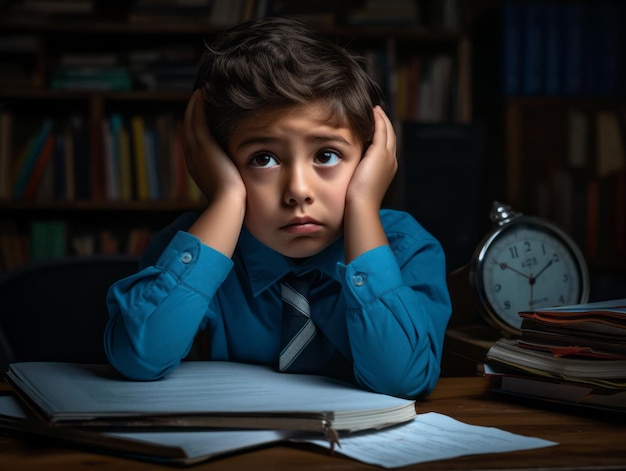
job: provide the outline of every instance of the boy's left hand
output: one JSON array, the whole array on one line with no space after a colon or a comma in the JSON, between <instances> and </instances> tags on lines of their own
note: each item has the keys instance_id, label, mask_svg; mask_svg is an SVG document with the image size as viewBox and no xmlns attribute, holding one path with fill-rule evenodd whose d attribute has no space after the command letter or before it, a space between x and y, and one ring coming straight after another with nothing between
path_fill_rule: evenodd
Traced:
<instances>
[{"instance_id":1,"label":"boy's left hand","mask_svg":"<svg viewBox=\"0 0 626 471\"><path fill-rule=\"evenodd\" d=\"M375 129L372 142L355 171L350 182L347 192L346 199L347 204L356 203L360 204L364 203L378 211L381 205L386 192L394 177L398 167L396 152L396 135L390 120L380 106L376 106L373 111L375 122Z\"/></svg>"}]
</instances>

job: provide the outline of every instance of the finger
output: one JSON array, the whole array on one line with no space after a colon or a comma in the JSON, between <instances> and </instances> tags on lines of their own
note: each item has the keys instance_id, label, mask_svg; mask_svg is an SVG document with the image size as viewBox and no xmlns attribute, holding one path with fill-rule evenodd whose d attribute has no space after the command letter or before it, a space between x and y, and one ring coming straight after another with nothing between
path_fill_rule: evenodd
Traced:
<instances>
[{"instance_id":1,"label":"finger","mask_svg":"<svg viewBox=\"0 0 626 471\"><path fill-rule=\"evenodd\" d=\"M200 89L197 89L192 95L188 103L185 111L184 120L184 143L186 147L187 147L196 142L196 138L194 128L194 123L196 119L197 110L198 106L196 106L202 97ZM200 105L202 104L200 101Z\"/></svg>"},{"instance_id":2,"label":"finger","mask_svg":"<svg viewBox=\"0 0 626 471\"><path fill-rule=\"evenodd\" d=\"M384 111L380 106L375 106L375 114L381 118L385 128L385 147L391 152L395 155L396 147L396 138L395 133L392 122Z\"/></svg>"},{"instance_id":3,"label":"finger","mask_svg":"<svg viewBox=\"0 0 626 471\"><path fill-rule=\"evenodd\" d=\"M211 133L206 119L205 102L203 91L199 88L192 96L186 112L186 118L188 121L185 127L189 144L206 151L213 152L220 152L221 148L214 139Z\"/></svg>"}]
</instances>

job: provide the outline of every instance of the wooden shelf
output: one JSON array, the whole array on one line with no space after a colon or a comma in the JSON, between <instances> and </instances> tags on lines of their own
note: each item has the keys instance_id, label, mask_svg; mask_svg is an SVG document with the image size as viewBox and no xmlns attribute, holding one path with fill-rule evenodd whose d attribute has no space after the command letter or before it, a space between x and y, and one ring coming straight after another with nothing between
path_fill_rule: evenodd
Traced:
<instances>
[{"instance_id":1,"label":"wooden shelf","mask_svg":"<svg viewBox=\"0 0 626 471\"><path fill-rule=\"evenodd\" d=\"M163 200L147 201L96 201L92 200L86 201L57 202L51 201L29 201L17 200L15 201L0 201L0 211L6 212L13 211L63 212L100 212L104 213L109 212L149 212L181 212L195 210L201 210L206 204L199 202Z\"/></svg>"},{"instance_id":2,"label":"wooden shelf","mask_svg":"<svg viewBox=\"0 0 626 471\"><path fill-rule=\"evenodd\" d=\"M115 114L132 137L131 119L139 117L151 131L180 137L180 125L194 80L189 79L189 87L176 90L150 88L131 73L130 90L83 89L84 84L75 89L62 90L49 88L63 56L81 54L102 54L116 57L116 64L131 71L132 60L129 52L158 51L181 46L194 53L196 63L206 43L226 28L221 26L211 25L207 17L180 22L170 18L160 21L129 21L131 7L98 1L97 8L106 10L85 18L4 14L0 15L0 37L15 36L30 38L25 51L18 51L30 75L29 80L0 78L0 111L10 113L14 132L19 131L14 143L14 155L20 155L29 139L37 135L45 118L51 118L56 132L69 130L78 121L89 145L83 147L78 159L88 158L90 170L79 169L73 175L76 191L54 193L56 200L42 200L40 195L28 200L5 199L17 194L10 183L8 191L0 191L0 230L5 222L18 227L19 235L28 239L31 223L37 220L63 220L70 232L75 225L92 226L95 237L103 230L132 230L132 222L157 231L180 213L202 209L204 203L181 200L139 200L127 201L104 199L103 195L114 195L103 176L108 168L103 130ZM407 67L413 58L431 62L436 55L446 56L452 64L451 85L445 91L459 106L447 106L445 120L467 122L471 119L470 43L467 16L455 28L429 27L348 26L341 24L317 27L318 32L371 57L388 56L371 70L375 74L381 73L386 83L395 80L396 69ZM180 192L181 153L178 139L169 159L175 161L177 188L173 185L155 195L173 194L194 199L197 194L191 186ZM138 197L139 180L133 169L133 197ZM350 2L338 2L337 8L343 10L354 5ZM389 103L394 99L394 85L387 88ZM469 10L467 0L458 0L462 10ZM401 190L394 197L394 206L403 198ZM84 185L78 186L83 181L89 181L89 189ZM162 126L165 116L169 127ZM2 255L0 251L0 272L2 268Z\"/></svg>"}]
</instances>

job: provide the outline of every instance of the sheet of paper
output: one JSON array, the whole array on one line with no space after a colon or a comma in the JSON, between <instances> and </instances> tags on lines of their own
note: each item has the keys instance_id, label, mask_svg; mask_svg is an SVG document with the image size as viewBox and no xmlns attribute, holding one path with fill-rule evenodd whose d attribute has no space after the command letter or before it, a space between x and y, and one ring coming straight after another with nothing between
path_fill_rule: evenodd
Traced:
<instances>
[{"instance_id":1,"label":"sheet of paper","mask_svg":"<svg viewBox=\"0 0 626 471\"><path fill-rule=\"evenodd\" d=\"M470 425L441 414L431 412L419 415L412 421L406 424L374 432L366 432L340 437L340 447L335 447L335 452L363 462L387 468L395 468L424 462L447 459L467 455L506 452L531 449L557 445L557 443L542 439L518 435L492 427ZM323 440L300 439L296 440L329 447Z\"/></svg>"}]
</instances>

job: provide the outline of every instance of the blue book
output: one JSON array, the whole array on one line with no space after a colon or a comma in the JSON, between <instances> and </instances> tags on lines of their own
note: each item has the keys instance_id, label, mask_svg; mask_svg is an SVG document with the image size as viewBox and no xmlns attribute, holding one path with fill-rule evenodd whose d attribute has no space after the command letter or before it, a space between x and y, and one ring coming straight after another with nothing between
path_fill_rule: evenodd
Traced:
<instances>
[{"instance_id":1,"label":"blue book","mask_svg":"<svg viewBox=\"0 0 626 471\"><path fill-rule=\"evenodd\" d=\"M529 1L524 3L521 15L523 19L522 50L523 50L522 69L522 95L535 96L544 94L545 88L545 33L546 29L545 24L546 19L545 4L535 1Z\"/></svg>"},{"instance_id":2,"label":"blue book","mask_svg":"<svg viewBox=\"0 0 626 471\"><path fill-rule=\"evenodd\" d=\"M562 83L562 90L565 95L581 95L583 92L583 81L584 19L583 15L584 9L580 1L564 2L561 7L563 16L563 39L564 45L563 52Z\"/></svg>"},{"instance_id":3,"label":"blue book","mask_svg":"<svg viewBox=\"0 0 626 471\"><path fill-rule=\"evenodd\" d=\"M66 137L64 132L58 132L55 139L55 148L53 156L53 194L55 199L60 200L65 200L67 197L67 189L68 181L67 183L66 154Z\"/></svg>"},{"instance_id":4,"label":"blue book","mask_svg":"<svg viewBox=\"0 0 626 471\"><path fill-rule=\"evenodd\" d=\"M545 20L543 24L545 31L543 35L545 44L544 62L545 86L544 93L548 96L554 96L563 94L562 79L563 56L565 44L563 40L563 10L560 3L550 2L545 5Z\"/></svg>"},{"instance_id":5,"label":"blue book","mask_svg":"<svg viewBox=\"0 0 626 471\"><path fill-rule=\"evenodd\" d=\"M522 88L521 82L522 76L521 70L522 52L522 28L521 5L518 0L505 0L502 7L502 88L505 95L512 96L521 94Z\"/></svg>"},{"instance_id":6,"label":"blue book","mask_svg":"<svg viewBox=\"0 0 626 471\"><path fill-rule=\"evenodd\" d=\"M595 16L593 24L593 43L590 60L593 64L590 73L590 94L597 96L613 96L617 94L619 86L619 65L621 60L619 46L619 30L620 26L619 7L616 2L604 0L595 5Z\"/></svg>"}]
</instances>

